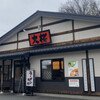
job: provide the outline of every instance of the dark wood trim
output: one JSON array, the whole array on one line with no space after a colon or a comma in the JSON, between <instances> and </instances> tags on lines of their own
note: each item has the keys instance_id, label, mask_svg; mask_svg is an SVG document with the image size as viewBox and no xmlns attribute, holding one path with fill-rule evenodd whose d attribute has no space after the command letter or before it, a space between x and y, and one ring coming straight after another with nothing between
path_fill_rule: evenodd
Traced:
<instances>
[{"instance_id":1,"label":"dark wood trim","mask_svg":"<svg viewBox=\"0 0 100 100\"><path fill-rule=\"evenodd\" d=\"M22 42L29 41L29 39L25 39L16 41L5 43L0 44L0 46L12 44Z\"/></svg>"},{"instance_id":2,"label":"dark wood trim","mask_svg":"<svg viewBox=\"0 0 100 100\"><path fill-rule=\"evenodd\" d=\"M96 96L100 96L100 92L98 93L91 93L91 95Z\"/></svg>"},{"instance_id":3,"label":"dark wood trim","mask_svg":"<svg viewBox=\"0 0 100 100\"><path fill-rule=\"evenodd\" d=\"M69 34L73 32L74 31L70 30L68 31L60 32L51 34L51 36L56 36L60 35Z\"/></svg>"},{"instance_id":4,"label":"dark wood trim","mask_svg":"<svg viewBox=\"0 0 100 100\"><path fill-rule=\"evenodd\" d=\"M84 31L92 29L100 28L100 24L98 25L97 25L86 27L78 29L75 29L75 32Z\"/></svg>"},{"instance_id":5,"label":"dark wood trim","mask_svg":"<svg viewBox=\"0 0 100 100\"><path fill-rule=\"evenodd\" d=\"M49 93L62 94L70 94L73 95L71 94L78 95L87 95L83 92L79 92L71 91L62 91L50 90L39 90L36 92L45 93ZM100 92L98 93L91 93L91 96L100 96Z\"/></svg>"},{"instance_id":6,"label":"dark wood trim","mask_svg":"<svg viewBox=\"0 0 100 100\"><path fill-rule=\"evenodd\" d=\"M38 49L34 47L35 48L31 47L27 47L25 48L21 48L17 50L18 49L9 50L5 51L1 51L0 54L8 53L22 51L29 50ZM74 41L74 45L75 43L79 43L90 42L100 40L100 37L98 37L94 38L82 39ZM73 41L65 41L67 42L55 43L51 45L50 46L51 47L57 46L68 45L73 44ZM45 48L49 46L47 44L47 46L45 46Z\"/></svg>"},{"instance_id":7,"label":"dark wood trim","mask_svg":"<svg viewBox=\"0 0 100 100\"><path fill-rule=\"evenodd\" d=\"M41 31L43 31L43 17L41 15Z\"/></svg>"},{"instance_id":8,"label":"dark wood trim","mask_svg":"<svg viewBox=\"0 0 100 100\"><path fill-rule=\"evenodd\" d=\"M61 20L49 23L43 25L43 23L41 27L44 27L57 24L69 21L72 21L69 19L65 19ZM38 28L38 26L34 26L34 27L24 29L27 31ZM20 32L24 32L22 31L24 30L20 31Z\"/></svg>"},{"instance_id":9,"label":"dark wood trim","mask_svg":"<svg viewBox=\"0 0 100 100\"><path fill-rule=\"evenodd\" d=\"M49 23L43 25L43 27L44 27L57 24L69 21L72 21L69 19L65 19L61 20Z\"/></svg>"},{"instance_id":10,"label":"dark wood trim","mask_svg":"<svg viewBox=\"0 0 100 100\"><path fill-rule=\"evenodd\" d=\"M30 69L30 55L28 58L28 69Z\"/></svg>"},{"instance_id":11,"label":"dark wood trim","mask_svg":"<svg viewBox=\"0 0 100 100\"><path fill-rule=\"evenodd\" d=\"M38 92L43 93L49 93L62 94L77 94L82 95L83 94L84 96L84 93L82 92L68 91L63 91L51 90L38 90Z\"/></svg>"},{"instance_id":12,"label":"dark wood trim","mask_svg":"<svg viewBox=\"0 0 100 100\"><path fill-rule=\"evenodd\" d=\"M69 34L74 32L74 35L76 31L77 32L89 30L93 29L100 28L100 25L91 26L82 28L76 29L74 29L74 22L73 24L73 30L66 31L62 32L56 33L51 34L51 36L56 36L60 35ZM75 38L75 37L76 36L72 37ZM77 34L77 33L76 32L76 34Z\"/></svg>"},{"instance_id":13,"label":"dark wood trim","mask_svg":"<svg viewBox=\"0 0 100 100\"><path fill-rule=\"evenodd\" d=\"M17 41L13 41L13 42L4 43L0 44L0 46L12 44L17 43Z\"/></svg>"},{"instance_id":14,"label":"dark wood trim","mask_svg":"<svg viewBox=\"0 0 100 100\"><path fill-rule=\"evenodd\" d=\"M2 82L2 90L1 91L5 90L4 89L4 64L5 60L2 60L2 79L3 77Z\"/></svg>"},{"instance_id":15,"label":"dark wood trim","mask_svg":"<svg viewBox=\"0 0 100 100\"><path fill-rule=\"evenodd\" d=\"M76 32L88 30L93 29L100 28L100 23L99 25L95 25L82 28L76 29L74 29L74 21L72 21L73 27L72 25L72 30L70 30L58 33L53 33L52 36L61 35L71 33L73 33L73 29L75 34L75 32ZM71 21L69 20L65 20L67 19L56 22L51 23L42 25L42 27L43 27L56 24L68 21ZM35 28L31 28L25 29L26 31L38 28L38 26L33 27Z\"/></svg>"},{"instance_id":16,"label":"dark wood trim","mask_svg":"<svg viewBox=\"0 0 100 100\"><path fill-rule=\"evenodd\" d=\"M26 65L23 62L23 67L22 71L23 69L22 75L23 73L23 86L24 84L23 89L23 93L25 93L26 87L25 74L25 69ZM24 57L23 61L24 59L24 62L27 62L26 61Z\"/></svg>"},{"instance_id":17,"label":"dark wood trim","mask_svg":"<svg viewBox=\"0 0 100 100\"><path fill-rule=\"evenodd\" d=\"M17 50L18 48L18 43L19 37L19 33L17 33Z\"/></svg>"},{"instance_id":18,"label":"dark wood trim","mask_svg":"<svg viewBox=\"0 0 100 100\"><path fill-rule=\"evenodd\" d=\"M75 40L75 36L74 25L74 20L72 20L72 25L73 37L73 43Z\"/></svg>"},{"instance_id":19,"label":"dark wood trim","mask_svg":"<svg viewBox=\"0 0 100 100\"><path fill-rule=\"evenodd\" d=\"M15 59L13 63L14 63L13 75L13 91L15 94Z\"/></svg>"},{"instance_id":20,"label":"dark wood trim","mask_svg":"<svg viewBox=\"0 0 100 100\"><path fill-rule=\"evenodd\" d=\"M100 28L100 25L94 25L96 26L84 27L86 28L75 29L67 31L55 33L51 34L51 38L52 36L56 36L61 35L68 34L72 33L72 35L74 31L73 39L75 40L75 36L75 32L77 32L88 30L98 28ZM29 39L24 39L22 40L15 41L11 42L5 43L0 44L0 46L12 44L19 42L17 43L22 42L29 41ZM95 37L94 37L97 41L98 39L99 38L100 40L100 37ZM92 40L94 38L88 38ZM73 42L79 41L81 40L79 40L77 40ZM82 40L86 40L87 39L82 39ZM77 34L78 33L76 33L76 34Z\"/></svg>"},{"instance_id":21,"label":"dark wood trim","mask_svg":"<svg viewBox=\"0 0 100 100\"><path fill-rule=\"evenodd\" d=\"M17 42L22 42L29 41L29 39L22 39L24 40L20 40Z\"/></svg>"},{"instance_id":22,"label":"dark wood trim","mask_svg":"<svg viewBox=\"0 0 100 100\"><path fill-rule=\"evenodd\" d=\"M13 59L11 59L11 88L13 91L13 83L12 72L13 63Z\"/></svg>"},{"instance_id":23,"label":"dark wood trim","mask_svg":"<svg viewBox=\"0 0 100 100\"><path fill-rule=\"evenodd\" d=\"M90 96L91 94L91 84L90 79L90 75L89 62L89 57L88 50L86 50L86 63L87 71L88 83L88 92Z\"/></svg>"},{"instance_id":24,"label":"dark wood trim","mask_svg":"<svg viewBox=\"0 0 100 100\"><path fill-rule=\"evenodd\" d=\"M39 28L37 27L39 26L35 26L30 28L24 29L27 31L35 29ZM20 32L24 32L22 31L24 30L20 31Z\"/></svg>"}]
</instances>

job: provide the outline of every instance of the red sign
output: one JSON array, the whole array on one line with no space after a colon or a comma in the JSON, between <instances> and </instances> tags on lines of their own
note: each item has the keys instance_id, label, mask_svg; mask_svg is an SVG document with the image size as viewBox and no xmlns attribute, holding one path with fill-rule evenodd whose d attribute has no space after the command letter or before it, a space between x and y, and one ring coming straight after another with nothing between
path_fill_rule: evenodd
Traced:
<instances>
[{"instance_id":1,"label":"red sign","mask_svg":"<svg viewBox=\"0 0 100 100\"><path fill-rule=\"evenodd\" d=\"M31 46L43 44L51 43L50 31L48 30L45 31L34 33L29 34L30 47Z\"/></svg>"}]
</instances>

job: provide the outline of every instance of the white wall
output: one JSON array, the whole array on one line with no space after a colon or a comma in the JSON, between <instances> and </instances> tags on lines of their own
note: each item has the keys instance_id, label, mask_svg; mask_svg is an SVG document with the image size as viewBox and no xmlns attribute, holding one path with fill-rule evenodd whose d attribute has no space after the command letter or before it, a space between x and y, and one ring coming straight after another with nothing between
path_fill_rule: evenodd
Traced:
<instances>
[{"instance_id":1,"label":"white wall","mask_svg":"<svg viewBox=\"0 0 100 100\"><path fill-rule=\"evenodd\" d=\"M89 58L93 58L94 60L94 65L95 75L96 77L100 77L100 49L96 49L98 50L89 50Z\"/></svg>"},{"instance_id":2,"label":"white wall","mask_svg":"<svg viewBox=\"0 0 100 100\"><path fill-rule=\"evenodd\" d=\"M67 21L69 22L66 22L54 25L43 27L43 30L47 30L50 29L50 33L52 34L60 32L69 31L67 30L72 30L72 28L71 21ZM73 36L71 35L73 34L63 34L65 35L55 36L51 37L52 43L58 43L68 41L72 41ZM41 31L37 29L33 29L31 30L19 33L19 40L26 39L28 39L28 34L30 33L34 33L39 31ZM43 24L44 24L56 21L61 20L61 19L50 18L44 17L43 20ZM23 48L30 47L28 40L27 42L20 42L18 47L20 48L18 49ZM39 19L31 25L28 27L32 27L36 26L41 25L41 20Z\"/></svg>"},{"instance_id":3,"label":"white wall","mask_svg":"<svg viewBox=\"0 0 100 100\"><path fill-rule=\"evenodd\" d=\"M87 21L82 21L76 20L74 21L75 27L74 26L75 29L82 28L92 26L100 24L100 23Z\"/></svg>"},{"instance_id":4,"label":"white wall","mask_svg":"<svg viewBox=\"0 0 100 100\"><path fill-rule=\"evenodd\" d=\"M50 29L51 33L51 34L56 33L62 32L70 30L72 30L72 22L70 21L65 22L61 23L48 26L42 28L45 30L46 30Z\"/></svg>"},{"instance_id":5,"label":"white wall","mask_svg":"<svg viewBox=\"0 0 100 100\"><path fill-rule=\"evenodd\" d=\"M54 36L50 39L52 39L52 43L59 43L63 42L72 41L73 40L72 37L73 37L72 34L63 34L65 35Z\"/></svg>"},{"instance_id":6,"label":"white wall","mask_svg":"<svg viewBox=\"0 0 100 100\"><path fill-rule=\"evenodd\" d=\"M13 50L17 48L17 43L14 43L12 44L0 46L0 51L2 51Z\"/></svg>"},{"instance_id":7,"label":"white wall","mask_svg":"<svg viewBox=\"0 0 100 100\"><path fill-rule=\"evenodd\" d=\"M13 41L17 41L17 35L18 34L14 35L10 38L5 41L4 43L13 42Z\"/></svg>"},{"instance_id":8,"label":"white wall","mask_svg":"<svg viewBox=\"0 0 100 100\"><path fill-rule=\"evenodd\" d=\"M60 58L64 58L64 63L65 77L68 77L68 62L71 61L78 61L79 73L79 77L82 77L82 59L85 58L86 58L85 51L81 51L83 52L74 52L66 53L52 54L44 55L46 54L39 56L32 56L30 59L31 69L34 69L36 72L36 77L40 77L40 60L45 59L51 59Z\"/></svg>"},{"instance_id":9,"label":"white wall","mask_svg":"<svg viewBox=\"0 0 100 100\"><path fill-rule=\"evenodd\" d=\"M52 17L54 18L48 17L43 17L43 24L51 23L56 21L63 20L60 18L56 18Z\"/></svg>"},{"instance_id":10,"label":"white wall","mask_svg":"<svg viewBox=\"0 0 100 100\"><path fill-rule=\"evenodd\" d=\"M41 19L39 18L30 25L28 25L30 26L26 28L29 28L34 27L40 25L41 25Z\"/></svg>"},{"instance_id":11,"label":"white wall","mask_svg":"<svg viewBox=\"0 0 100 100\"><path fill-rule=\"evenodd\" d=\"M68 22L65 22L53 25L43 27L43 31L44 30L50 29L51 34L62 32L72 30L72 22L70 21L66 21ZM96 29L95 29L78 32L75 32L75 39L77 40L90 38L95 37L100 37L100 28ZM53 36L51 37L52 43L59 43L71 41L73 40L73 34L71 33L69 34L64 34L56 36ZM99 23L84 21L80 21L76 20L75 23L75 29L86 27L99 24ZM38 29L33 29L28 31L22 32L19 33L19 40L28 39L28 34L30 33L34 33L40 31L40 29L36 28ZM13 43L15 44L3 45L5 46L0 46L0 51L2 51L13 50L17 48L17 43ZM43 24L47 24L48 23L58 21L63 19L55 18L47 17L43 17ZM30 47L29 42L30 41L26 41L18 43L18 45L19 49L24 48ZM41 21L40 18L27 27L25 28L30 28L32 27L41 25ZM17 35L15 35L13 36L4 42L7 43L5 42L10 42L17 41Z\"/></svg>"},{"instance_id":12,"label":"white wall","mask_svg":"<svg viewBox=\"0 0 100 100\"><path fill-rule=\"evenodd\" d=\"M100 37L100 28L96 28L98 29L93 29L84 31L76 32L75 35L75 40L85 39L90 38L96 37Z\"/></svg>"}]
</instances>

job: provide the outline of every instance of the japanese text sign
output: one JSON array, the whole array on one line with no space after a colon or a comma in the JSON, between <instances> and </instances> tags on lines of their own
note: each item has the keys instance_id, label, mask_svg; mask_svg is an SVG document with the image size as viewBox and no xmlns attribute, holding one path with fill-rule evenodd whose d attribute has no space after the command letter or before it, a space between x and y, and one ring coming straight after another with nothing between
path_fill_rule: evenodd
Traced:
<instances>
[{"instance_id":1,"label":"japanese text sign","mask_svg":"<svg viewBox=\"0 0 100 100\"><path fill-rule=\"evenodd\" d=\"M69 87L79 87L79 79L69 79Z\"/></svg>"},{"instance_id":2,"label":"japanese text sign","mask_svg":"<svg viewBox=\"0 0 100 100\"><path fill-rule=\"evenodd\" d=\"M38 32L37 33L33 33L29 34L30 47L31 46L38 45L42 44L51 43L50 31L48 30L44 31Z\"/></svg>"},{"instance_id":3,"label":"japanese text sign","mask_svg":"<svg viewBox=\"0 0 100 100\"><path fill-rule=\"evenodd\" d=\"M31 86L29 87L33 86L33 71L31 70L27 70L26 73L26 86Z\"/></svg>"}]
</instances>

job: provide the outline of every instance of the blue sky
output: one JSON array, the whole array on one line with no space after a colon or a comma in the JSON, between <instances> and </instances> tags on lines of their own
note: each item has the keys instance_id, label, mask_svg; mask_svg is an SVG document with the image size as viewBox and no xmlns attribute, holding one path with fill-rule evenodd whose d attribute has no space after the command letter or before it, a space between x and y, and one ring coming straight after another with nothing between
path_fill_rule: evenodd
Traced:
<instances>
[{"instance_id":1,"label":"blue sky","mask_svg":"<svg viewBox=\"0 0 100 100\"><path fill-rule=\"evenodd\" d=\"M21 22L28 17L38 10L45 11L58 11L58 10L62 3L63 4L68 0L0 0L0 36L1 36L10 30Z\"/></svg>"}]
</instances>

